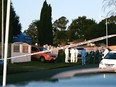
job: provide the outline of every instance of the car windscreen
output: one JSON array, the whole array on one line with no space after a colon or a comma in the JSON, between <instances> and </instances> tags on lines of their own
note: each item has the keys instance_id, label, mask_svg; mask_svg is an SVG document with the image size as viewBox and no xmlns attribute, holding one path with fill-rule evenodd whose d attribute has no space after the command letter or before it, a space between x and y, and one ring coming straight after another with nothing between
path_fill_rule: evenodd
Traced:
<instances>
[{"instance_id":1,"label":"car windscreen","mask_svg":"<svg viewBox=\"0 0 116 87\"><path fill-rule=\"evenodd\" d=\"M116 59L116 53L108 53L105 57L104 59Z\"/></svg>"},{"instance_id":2,"label":"car windscreen","mask_svg":"<svg viewBox=\"0 0 116 87\"><path fill-rule=\"evenodd\" d=\"M42 47L38 49L40 50L38 51L46 51L47 49Z\"/></svg>"},{"instance_id":3,"label":"car windscreen","mask_svg":"<svg viewBox=\"0 0 116 87\"><path fill-rule=\"evenodd\" d=\"M31 50L37 52L39 50L35 47L31 47Z\"/></svg>"}]
</instances>

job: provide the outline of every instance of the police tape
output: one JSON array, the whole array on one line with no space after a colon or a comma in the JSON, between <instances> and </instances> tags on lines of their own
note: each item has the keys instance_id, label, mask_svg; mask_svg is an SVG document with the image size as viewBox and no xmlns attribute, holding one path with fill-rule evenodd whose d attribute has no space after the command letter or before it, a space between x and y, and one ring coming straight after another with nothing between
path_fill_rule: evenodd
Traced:
<instances>
[{"instance_id":1,"label":"police tape","mask_svg":"<svg viewBox=\"0 0 116 87\"><path fill-rule=\"evenodd\" d=\"M82 45L89 43L98 41L103 40L107 38L115 37L116 35L116 34L112 34L114 35L110 35L97 38L85 41L81 42L68 45L61 47L57 48L57 50L61 50L62 49L74 47ZM29 53L17 56L8 57L7 60L11 59L20 58L22 57L34 55L42 53L50 52L54 49L50 50L48 50L39 52ZM4 58L0 59L0 60L4 60ZM56 49L56 48L55 47L55 49Z\"/></svg>"}]
</instances>

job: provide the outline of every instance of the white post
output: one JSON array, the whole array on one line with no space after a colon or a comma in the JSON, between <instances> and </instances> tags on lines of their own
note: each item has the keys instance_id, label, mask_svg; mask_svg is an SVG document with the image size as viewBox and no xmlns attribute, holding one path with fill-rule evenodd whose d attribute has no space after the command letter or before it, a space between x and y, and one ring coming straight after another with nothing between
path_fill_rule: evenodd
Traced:
<instances>
[{"instance_id":1,"label":"white post","mask_svg":"<svg viewBox=\"0 0 116 87\"><path fill-rule=\"evenodd\" d=\"M7 67L7 58L8 52L7 54L8 50L8 40L9 32L9 28L10 14L10 0L7 0L7 8L6 21L6 26L5 39L5 43L4 56L4 60L3 73L3 82L2 86L5 87L6 85L6 81Z\"/></svg>"},{"instance_id":2,"label":"white post","mask_svg":"<svg viewBox=\"0 0 116 87\"><path fill-rule=\"evenodd\" d=\"M3 56L4 52L3 53L4 49L4 0L2 0L2 28L1 26L2 29L1 34L2 32L1 37L2 37L1 42L1 57L3 60Z\"/></svg>"}]
</instances>

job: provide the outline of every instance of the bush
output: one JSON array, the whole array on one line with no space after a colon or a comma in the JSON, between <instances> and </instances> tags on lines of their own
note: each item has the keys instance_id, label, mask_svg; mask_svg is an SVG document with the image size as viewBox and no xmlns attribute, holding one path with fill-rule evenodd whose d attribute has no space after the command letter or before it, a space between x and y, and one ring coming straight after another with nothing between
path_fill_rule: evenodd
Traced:
<instances>
[{"instance_id":1,"label":"bush","mask_svg":"<svg viewBox=\"0 0 116 87\"><path fill-rule=\"evenodd\" d=\"M57 62L65 62L65 56L64 49L63 51L62 49L58 51L58 55L56 61Z\"/></svg>"}]
</instances>

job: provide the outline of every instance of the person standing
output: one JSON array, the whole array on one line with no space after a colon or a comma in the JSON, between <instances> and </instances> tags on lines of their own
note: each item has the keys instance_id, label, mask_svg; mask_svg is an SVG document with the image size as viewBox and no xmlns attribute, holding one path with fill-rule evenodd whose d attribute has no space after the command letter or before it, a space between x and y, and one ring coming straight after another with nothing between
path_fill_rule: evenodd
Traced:
<instances>
[{"instance_id":1,"label":"person standing","mask_svg":"<svg viewBox=\"0 0 116 87\"><path fill-rule=\"evenodd\" d=\"M75 48L75 60L76 64L78 60L78 53L79 53L78 49Z\"/></svg>"},{"instance_id":2,"label":"person standing","mask_svg":"<svg viewBox=\"0 0 116 87\"><path fill-rule=\"evenodd\" d=\"M95 60L94 55L95 53L93 49L90 51L90 64L94 64Z\"/></svg>"},{"instance_id":3,"label":"person standing","mask_svg":"<svg viewBox=\"0 0 116 87\"><path fill-rule=\"evenodd\" d=\"M65 63L68 63L69 61L69 49L67 47L65 50Z\"/></svg>"},{"instance_id":4,"label":"person standing","mask_svg":"<svg viewBox=\"0 0 116 87\"><path fill-rule=\"evenodd\" d=\"M71 48L70 52L71 54L71 62L74 62L75 60L75 52L74 48Z\"/></svg>"},{"instance_id":5,"label":"person standing","mask_svg":"<svg viewBox=\"0 0 116 87\"><path fill-rule=\"evenodd\" d=\"M99 62L99 58L100 54L98 48L95 53L95 64L98 64Z\"/></svg>"},{"instance_id":6,"label":"person standing","mask_svg":"<svg viewBox=\"0 0 116 87\"><path fill-rule=\"evenodd\" d=\"M85 49L81 51L82 61L82 65L85 65L86 63L86 50Z\"/></svg>"}]
</instances>

